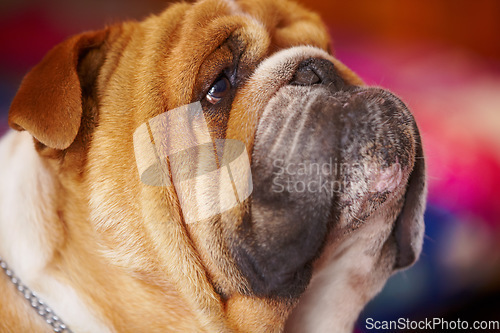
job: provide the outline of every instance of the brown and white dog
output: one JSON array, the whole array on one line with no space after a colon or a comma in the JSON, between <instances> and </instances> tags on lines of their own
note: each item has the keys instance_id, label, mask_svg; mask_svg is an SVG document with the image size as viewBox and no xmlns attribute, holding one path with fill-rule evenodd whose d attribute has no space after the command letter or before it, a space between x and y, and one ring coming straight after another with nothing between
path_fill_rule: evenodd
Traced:
<instances>
[{"instance_id":1,"label":"brown and white dog","mask_svg":"<svg viewBox=\"0 0 500 333\"><path fill-rule=\"evenodd\" d=\"M194 4L180 3L142 22L126 22L101 30L77 35L56 46L24 79L10 108L9 123L13 129L0 143L0 256L25 285L36 292L74 332L350 332L361 310L394 271L412 265L421 251L425 197L424 162L419 134L411 113L397 97L381 88L368 87L329 52L329 38L318 16L289 1L279 0L204 0ZM194 103L200 106L211 139L241 142L251 170L249 195L228 208L189 224L178 186L150 184L141 177L144 158L134 136L144 123ZM53 330L0 270L0 332L47 332ZM222 207L227 188L219 184L206 186L194 180L184 187L185 203L199 212L205 204ZM202 167L197 149L166 162L166 182L175 183L176 166L195 175ZM147 126L151 140L187 141L193 134L174 127L175 121L153 131ZM235 170L231 180L236 184L240 178L243 170Z\"/></svg>"}]
</instances>

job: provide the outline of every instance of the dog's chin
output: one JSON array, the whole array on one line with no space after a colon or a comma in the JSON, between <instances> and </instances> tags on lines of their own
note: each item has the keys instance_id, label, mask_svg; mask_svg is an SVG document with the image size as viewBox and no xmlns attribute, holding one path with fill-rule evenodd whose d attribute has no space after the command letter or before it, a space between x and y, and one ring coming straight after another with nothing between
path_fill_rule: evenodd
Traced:
<instances>
[{"instance_id":1,"label":"dog's chin","mask_svg":"<svg viewBox=\"0 0 500 333\"><path fill-rule=\"evenodd\" d=\"M254 186L250 218L240 231L241 239L253 239L252 245L246 242L239 247L240 268L248 278L255 294L296 297L304 290L310 278L312 263L322 250L329 230L344 216L350 216L350 229L355 230L374 212L395 196L402 197L415 157L414 121L404 104L392 94L382 89L349 86L340 90L324 85L302 86L288 85L280 89L266 106L258 125L252 159L252 171Z\"/></svg>"}]
</instances>

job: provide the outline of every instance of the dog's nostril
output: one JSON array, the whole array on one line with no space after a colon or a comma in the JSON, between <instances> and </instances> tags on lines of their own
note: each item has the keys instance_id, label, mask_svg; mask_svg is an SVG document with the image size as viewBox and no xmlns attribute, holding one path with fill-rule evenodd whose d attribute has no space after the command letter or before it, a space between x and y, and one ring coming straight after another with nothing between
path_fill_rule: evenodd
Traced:
<instances>
[{"instance_id":1,"label":"dog's nostril","mask_svg":"<svg viewBox=\"0 0 500 333\"><path fill-rule=\"evenodd\" d=\"M300 63L290 83L291 85L308 86L318 84L322 84L334 87L338 90L342 89L346 85L340 76L335 67L331 62L325 59L309 58Z\"/></svg>"},{"instance_id":2,"label":"dog's nostril","mask_svg":"<svg viewBox=\"0 0 500 333\"><path fill-rule=\"evenodd\" d=\"M320 77L316 74L312 68L308 67L304 67L298 69L293 78L291 84L295 85L306 86L316 84L321 82L321 81Z\"/></svg>"}]
</instances>

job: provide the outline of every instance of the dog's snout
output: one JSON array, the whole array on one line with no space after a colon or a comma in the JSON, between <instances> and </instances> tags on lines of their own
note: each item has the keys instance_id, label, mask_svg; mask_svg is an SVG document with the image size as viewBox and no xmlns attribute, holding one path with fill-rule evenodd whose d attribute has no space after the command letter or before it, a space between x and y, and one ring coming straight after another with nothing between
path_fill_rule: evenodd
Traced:
<instances>
[{"instance_id":1,"label":"dog's snout","mask_svg":"<svg viewBox=\"0 0 500 333\"><path fill-rule=\"evenodd\" d=\"M337 90L341 90L345 85L343 80L335 68L335 67L329 60L314 58L310 58L301 62L298 67L290 84L302 86L308 86L316 84L323 84L334 88Z\"/></svg>"}]
</instances>

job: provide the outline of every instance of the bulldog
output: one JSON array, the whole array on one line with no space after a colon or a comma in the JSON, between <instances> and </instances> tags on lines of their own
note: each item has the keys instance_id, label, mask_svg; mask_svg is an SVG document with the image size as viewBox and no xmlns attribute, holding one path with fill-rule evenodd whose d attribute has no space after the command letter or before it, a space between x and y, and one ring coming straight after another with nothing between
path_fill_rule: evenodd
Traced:
<instances>
[{"instance_id":1,"label":"bulldog","mask_svg":"<svg viewBox=\"0 0 500 333\"><path fill-rule=\"evenodd\" d=\"M410 111L399 98L384 89L368 86L330 53L329 36L319 16L285 0L208 0L175 4L141 22L126 22L74 36L56 46L26 75L12 103L8 120L12 129L0 142L0 195L0 331L13 332L350 332L364 305L380 290L390 275L414 263L421 251L426 187L423 153L418 130Z\"/></svg>"}]
</instances>

